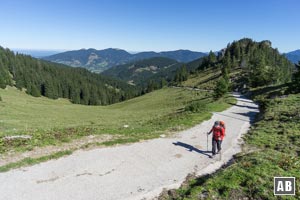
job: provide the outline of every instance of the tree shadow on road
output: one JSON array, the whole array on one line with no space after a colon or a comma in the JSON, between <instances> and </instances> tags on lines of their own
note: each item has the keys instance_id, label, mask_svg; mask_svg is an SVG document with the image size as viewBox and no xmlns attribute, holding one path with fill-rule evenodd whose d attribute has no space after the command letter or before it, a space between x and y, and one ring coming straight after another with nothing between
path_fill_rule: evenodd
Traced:
<instances>
[{"instance_id":1,"label":"tree shadow on road","mask_svg":"<svg viewBox=\"0 0 300 200\"><path fill-rule=\"evenodd\" d=\"M192 145L177 141L178 142L174 142L172 143L176 146L180 146L185 148L189 151L191 152L194 151L196 152L207 156L209 157L211 156L207 153L211 153L211 151L204 151L197 148L193 146Z\"/></svg>"},{"instance_id":2,"label":"tree shadow on road","mask_svg":"<svg viewBox=\"0 0 300 200\"><path fill-rule=\"evenodd\" d=\"M215 112L213 113L221 116L223 116L228 117L234 119L246 122L253 122L255 118L255 115L259 112L248 111L250 112L244 113L233 113L235 112L231 113L235 115L240 115L245 117L249 117L251 119L243 119L238 117L227 115L229 114L224 114Z\"/></svg>"},{"instance_id":3,"label":"tree shadow on road","mask_svg":"<svg viewBox=\"0 0 300 200\"><path fill-rule=\"evenodd\" d=\"M250 109L258 109L258 107L252 106L243 105L239 105L232 103L227 103L234 106L242 107Z\"/></svg>"},{"instance_id":4,"label":"tree shadow on road","mask_svg":"<svg viewBox=\"0 0 300 200\"><path fill-rule=\"evenodd\" d=\"M234 114L236 114L244 116L249 117L250 121L250 123L253 123L255 120L256 114L259 112L248 111L250 112L244 113L238 113L234 112Z\"/></svg>"}]
</instances>

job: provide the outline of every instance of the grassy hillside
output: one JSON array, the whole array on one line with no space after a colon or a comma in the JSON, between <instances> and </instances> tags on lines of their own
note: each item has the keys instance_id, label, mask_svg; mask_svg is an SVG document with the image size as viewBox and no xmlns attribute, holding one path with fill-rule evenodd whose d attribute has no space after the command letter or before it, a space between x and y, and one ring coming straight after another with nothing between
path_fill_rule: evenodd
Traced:
<instances>
[{"instance_id":1,"label":"grassy hillside","mask_svg":"<svg viewBox=\"0 0 300 200\"><path fill-rule=\"evenodd\" d=\"M281 198L273 196L273 177L277 176L290 177L300 177L300 161L299 157L300 153L300 94L277 97L285 93L287 86L283 86L258 88L252 91L253 98L258 101L263 112L249 133L244 138L246 142L241 153L235 156L230 166L226 168L221 169L214 174L191 180L185 185L178 190L172 193L172 195L161 197L161 199L190 199L195 200L201 197L207 199L295 199L295 196ZM299 200L300 192L300 181L296 178L297 191L296 195Z\"/></svg>"},{"instance_id":2,"label":"grassy hillside","mask_svg":"<svg viewBox=\"0 0 300 200\"><path fill-rule=\"evenodd\" d=\"M181 86L188 87L193 87L201 89L213 90L215 87L217 81L221 76L221 70L217 69L210 68L205 70L204 70L201 72L197 72L191 75L190 75L189 79L181 83Z\"/></svg>"},{"instance_id":3,"label":"grassy hillside","mask_svg":"<svg viewBox=\"0 0 300 200\"><path fill-rule=\"evenodd\" d=\"M11 149L24 151L29 150L36 146L42 146L64 142L68 142L72 139L87 135L96 134L116 134L129 141L136 141L140 139L144 139L156 137L161 134L166 134L189 127L201 121L210 117L210 111L222 110L230 106L223 100L214 102L209 94L201 92L170 88L165 88L125 102L107 106L93 106L75 105L63 99L53 100L43 97L33 97L14 88L9 87L6 89L0 89L0 96L3 98L0 102L0 150L2 153ZM5 135L20 135L18 134L32 135L31 141L18 141L11 143L6 143L4 139ZM201 109L190 111L190 106L201 106ZM231 99L224 98L227 102ZM123 127L128 124L128 128Z\"/></svg>"}]
</instances>

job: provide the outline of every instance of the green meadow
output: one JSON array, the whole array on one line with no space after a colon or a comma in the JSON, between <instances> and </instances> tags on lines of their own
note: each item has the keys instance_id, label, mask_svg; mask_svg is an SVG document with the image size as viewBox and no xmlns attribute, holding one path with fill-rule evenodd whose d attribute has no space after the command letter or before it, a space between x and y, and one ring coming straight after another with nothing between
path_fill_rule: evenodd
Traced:
<instances>
[{"instance_id":1,"label":"green meadow","mask_svg":"<svg viewBox=\"0 0 300 200\"><path fill-rule=\"evenodd\" d=\"M164 88L130 100L107 106L88 106L72 104L68 100L64 99L53 100L43 97L32 97L21 91L11 87L4 89L0 89L0 95L2 99L0 103L0 152L4 153L9 150L23 151L30 150L37 146L57 145L83 136L105 134L117 135L117 139L105 142L104 145L111 145L117 143L123 143L134 142L144 139L149 139L157 137L161 134L170 134L190 127L206 119L210 118L212 111L220 111L229 107L233 100L230 96L217 101L214 101L210 93L182 89L168 88ZM29 135L33 138L29 140L17 140L7 142L3 137L12 135Z\"/></svg>"}]
</instances>

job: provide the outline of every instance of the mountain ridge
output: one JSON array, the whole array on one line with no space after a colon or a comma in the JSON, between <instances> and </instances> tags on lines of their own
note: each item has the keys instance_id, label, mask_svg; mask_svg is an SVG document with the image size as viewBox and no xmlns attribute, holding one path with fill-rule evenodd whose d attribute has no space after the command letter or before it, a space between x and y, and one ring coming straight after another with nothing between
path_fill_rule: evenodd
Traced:
<instances>
[{"instance_id":1,"label":"mountain ridge","mask_svg":"<svg viewBox=\"0 0 300 200\"><path fill-rule=\"evenodd\" d=\"M110 48L98 50L90 48L88 49L83 49L68 51L56 54L50 56L44 57L42 59L75 67L82 67L87 69L93 72L100 73L114 66L119 65L126 64L130 62L156 57L163 57L173 59L178 62L182 62L186 63L197 59L207 55L206 53L187 50L180 49L180 50L169 51L165 51L159 52L149 51L134 53L130 53L125 50L121 49L114 48Z\"/></svg>"},{"instance_id":2,"label":"mountain ridge","mask_svg":"<svg viewBox=\"0 0 300 200\"><path fill-rule=\"evenodd\" d=\"M294 63L298 63L300 60L300 49L296 50L283 54L287 57L286 58L288 59L292 62Z\"/></svg>"},{"instance_id":3,"label":"mountain ridge","mask_svg":"<svg viewBox=\"0 0 300 200\"><path fill-rule=\"evenodd\" d=\"M151 57L153 58L148 58L141 60L136 61L121 65L114 66L106 70L101 73L102 75L119 79L127 82L134 85L144 85L152 78L156 75L160 79L162 78L167 79L171 78L171 74L181 66L184 64L179 62L173 59L162 57Z\"/></svg>"}]
</instances>

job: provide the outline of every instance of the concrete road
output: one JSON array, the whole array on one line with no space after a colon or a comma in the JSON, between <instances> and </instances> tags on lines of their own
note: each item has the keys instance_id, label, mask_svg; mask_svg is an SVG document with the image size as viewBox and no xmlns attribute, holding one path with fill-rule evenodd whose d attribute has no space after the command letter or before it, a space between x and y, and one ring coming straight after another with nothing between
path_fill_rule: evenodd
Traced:
<instances>
[{"instance_id":1,"label":"concrete road","mask_svg":"<svg viewBox=\"0 0 300 200\"><path fill-rule=\"evenodd\" d=\"M98 200L151 199L156 197L165 188L174 188L179 187L189 173L195 173L199 175L213 172L233 157L231 156L240 151L241 135L247 132L250 125L250 122L258 111L257 106L252 101L235 94L238 101L237 105L233 106L225 111L218 113L214 113L212 118L188 130L180 132L171 138L160 138L138 143L113 147L95 149L87 151L81 150L69 156L39 164L34 166L21 168L4 173L0 173L0 200ZM210 129L216 120L223 120L226 124L226 135L223 145L222 161L217 157L213 159L209 158L211 147L211 136L209 136L209 152L207 152L207 133Z\"/></svg>"}]
</instances>

